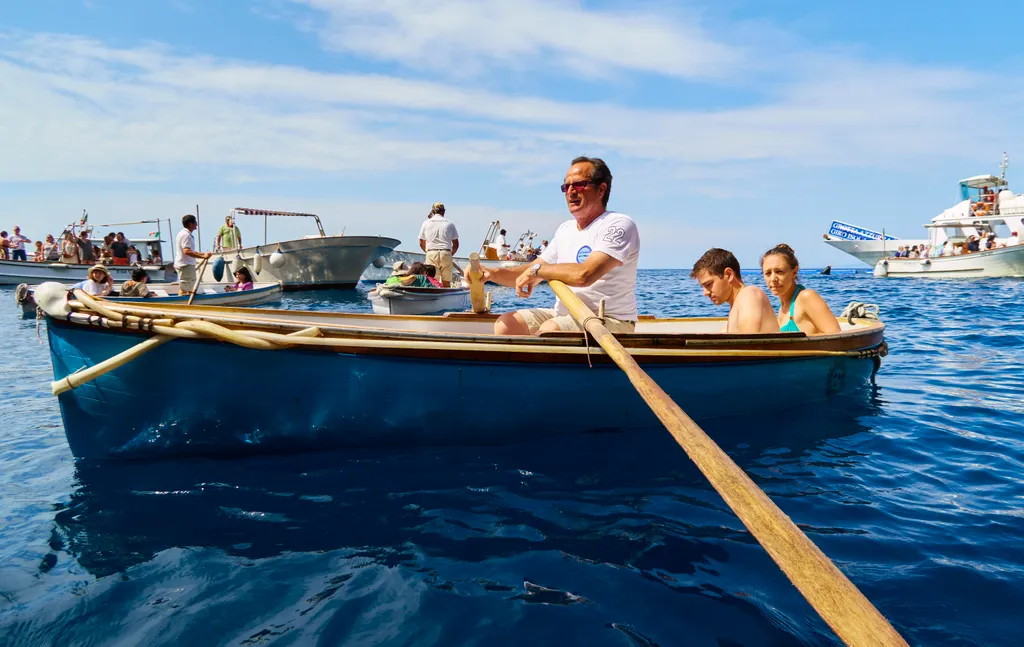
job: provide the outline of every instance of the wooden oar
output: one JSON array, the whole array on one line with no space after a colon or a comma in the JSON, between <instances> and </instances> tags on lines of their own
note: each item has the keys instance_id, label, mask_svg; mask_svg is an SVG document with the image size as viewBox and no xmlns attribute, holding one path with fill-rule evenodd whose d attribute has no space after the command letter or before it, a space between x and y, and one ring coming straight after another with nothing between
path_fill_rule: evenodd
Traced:
<instances>
[{"instance_id":1,"label":"wooden oar","mask_svg":"<svg viewBox=\"0 0 1024 647\"><path fill-rule=\"evenodd\" d=\"M197 272L196 283L193 290L188 300L187 305L191 305L198 291L199 286L201 282L201 278L210 257L206 257L208 258L204 258Z\"/></svg>"},{"instance_id":2,"label":"wooden oar","mask_svg":"<svg viewBox=\"0 0 1024 647\"><path fill-rule=\"evenodd\" d=\"M586 305L563 282L552 280L548 284L572 316L598 343L627 376L640 395L743 523L817 612L845 643L851 647L872 646L905 646L906 642L861 592L731 459L642 369Z\"/></svg>"},{"instance_id":3,"label":"wooden oar","mask_svg":"<svg viewBox=\"0 0 1024 647\"><path fill-rule=\"evenodd\" d=\"M135 359L141 355L175 338L173 336L157 335L138 344L100 363L86 369L73 373L62 379L51 383L52 394L56 396L89 382Z\"/></svg>"}]
</instances>

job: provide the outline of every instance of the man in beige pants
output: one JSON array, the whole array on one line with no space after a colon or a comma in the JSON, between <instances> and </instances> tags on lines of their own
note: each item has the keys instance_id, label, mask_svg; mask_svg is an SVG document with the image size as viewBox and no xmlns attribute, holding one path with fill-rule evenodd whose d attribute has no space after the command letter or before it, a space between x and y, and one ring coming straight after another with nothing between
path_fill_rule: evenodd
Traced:
<instances>
[{"instance_id":1,"label":"man in beige pants","mask_svg":"<svg viewBox=\"0 0 1024 647\"><path fill-rule=\"evenodd\" d=\"M458 233L453 223L445 218L445 206L439 202L433 205L430 213L421 227L419 234L419 243L421 248L426 254L426 263L435 267L437 271L437 276L444 287L451 287L453 264L453 257L459 248Z\"/></svg>"}]
</instances>

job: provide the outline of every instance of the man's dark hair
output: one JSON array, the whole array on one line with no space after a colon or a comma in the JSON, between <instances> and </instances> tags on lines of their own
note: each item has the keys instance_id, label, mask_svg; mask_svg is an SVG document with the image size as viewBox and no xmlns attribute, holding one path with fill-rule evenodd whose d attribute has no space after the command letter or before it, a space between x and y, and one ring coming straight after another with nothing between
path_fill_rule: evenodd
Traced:
<instances>
[{"instance_id":1,"label":"man's dark hair","mask_svg":"<svg viewBox=\"0 0 1024 647\"><path fill-rule=\"evenodd\" d=\"M716 248L712 248L703 254L693 266L690 276L692 278L697 278L700 273L706 271L716 276L720 277L724 276L725 269L730 268L733 270L736 277L740 279L740 266L735 256L727 250Z\"/></svg>"},{"instance_id":2,"label":"man's dark hair","mask_svg":"<svg viewBox=\"0 0 1024 647\"><path fill-rule=\"evenodd\" d=\"M196 216L191 214L187 214L182 217L182 223L183 227L188 228L189 224L193 224L197 223Z\"/></svg>"},{"instance_id":3,"label":"man's dark hair","mask_svg":"<svg viewBox=\"0 0 1024 647\"><path fill-rule=\"evenodd\" d=\"M136 282L141 282L148 277L148 273L142 268L137 268L132 271L132 280Z\"/></svg>"},{"instance_id":4,"label":"man's dark hair","mask_svg":"<svg viewBox=\"0 0 1024 647\"><path fill-rule=\"evenodd\" d=\"M506 235L506 231L507 230L503 229L501 230L500 231L500 235L504 236Z\"/></svg>"},{"instance_id":5,"label":"man's dark hair","mask_svg":"<svg viewBox=\"0 0 1024 647\"><path fill-rule=\"evenodd\" d=\"M608 203L612 186L612 174L603 159L581 156L572 160L571 165L582 163L588 163L592 165L593 169L589 179L599 185L603 183L606 185L606 190L602 198L603 204L606 208Z\"/></svg>"}]
</instances>

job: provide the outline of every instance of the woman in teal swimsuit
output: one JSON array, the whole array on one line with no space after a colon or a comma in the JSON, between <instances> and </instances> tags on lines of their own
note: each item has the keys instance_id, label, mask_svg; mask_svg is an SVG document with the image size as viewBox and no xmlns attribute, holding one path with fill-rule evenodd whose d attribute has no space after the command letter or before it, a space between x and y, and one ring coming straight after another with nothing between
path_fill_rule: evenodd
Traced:
<instances>
[{"instance_id":1,"label":"woman in teal swimsuit","mask_svg":"<svg viewBox=\"0 0 1024 647\"><path fill-rule=\"evenodd\" d=\"M836 318L818 293L797 283L797 276L799 265L792 248L785 244L781 244L769 250L762 256L761 265L767 286L772 293L780 299L780 308L777 317L782 332L803 332L808 335L819 334L832 334L840 332L840 326Z\"/></svg>"}]
</instances>

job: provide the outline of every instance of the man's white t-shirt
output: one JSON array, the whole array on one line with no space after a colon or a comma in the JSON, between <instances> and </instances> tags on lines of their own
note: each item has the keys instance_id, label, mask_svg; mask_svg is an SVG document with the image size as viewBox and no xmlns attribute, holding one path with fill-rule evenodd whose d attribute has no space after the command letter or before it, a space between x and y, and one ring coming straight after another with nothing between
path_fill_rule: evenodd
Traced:
<instances>
[{"instance_id":1,"label":"man's white t-shirt","mask_svg":"<svg viewBox=\"0 0 1024 647\"><path fill-rule=\"evenodd\" d=\"M180 268L186 265L195 265L197 260L193 257L184 255L184 250L186 247L196 252L195 240L193 234L187 229L182 229L177 235L175 241L175 252L174 267Z\"/></svg>"},{"instance_id":2,"label":"man's white t-shirt","mask_svg":"<svg viewBox=\"0 0 1024 647\"><path fill-rule=\"evenodd\" d=\"M30 239L20 234L13 234L9 239L11 249L23 251L25 250L25 242L31 242Z\"/></svg>"},{"instance_id":3,"label":"man's white t-shirt","mask_svg":"<svg viewBox=\"0 0 1024 647\"><path fill-rule=\"evenodd\" d=\"M605 300L607 316L622 321L636 321L638 317L636 297L636 283L640 243L638 231L634 222L629 216L611 211L606 211L581 232L575 219L564 222L558 229L540 258L547 263L583 263L593 252L602 252L622 262L622 266L615 267L589 287L571 287L572 291L593 311L597 313L601 299ZM567 315L568 311L560 301L556 299L555 309L558 316Z\"/></svg>"},{"instance_id":4,"label":"man's white t-shirt","mask_svg":"<svg viewBox=\"0 0 1024 647\"><path fill-rule=\"evenodd\" d=\"M458 233L454 224L450 221L440 215L434 215L422 223L418 238L425 241L426 251L451 251L453 241L458 239Z\"/></svg>"}]
</instances>

